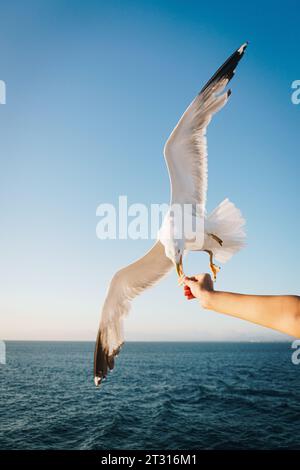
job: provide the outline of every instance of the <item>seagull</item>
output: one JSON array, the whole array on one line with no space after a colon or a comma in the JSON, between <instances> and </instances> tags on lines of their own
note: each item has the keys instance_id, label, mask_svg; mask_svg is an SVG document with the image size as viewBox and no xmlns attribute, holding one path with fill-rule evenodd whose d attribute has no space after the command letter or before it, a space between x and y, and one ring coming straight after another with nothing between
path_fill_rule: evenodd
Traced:
<instances>
[{"instance_id":1,"label":"seagull","mask_svg":"<svg viewBox=\"0 0 300 470\"><path fill-rule=\"evenodd\" d=\"M220 268L214 263L214 258L223 263L227 261L245 245L245 236L244 228L245 222L239 209L227 198L216 207L211 214L206 215L207 172L207 147L206 130L212 118L227 102L231 94L231 90L223 91L232 78L236 68L249 43L245 43L234 52L209 80L188 107L169 137L164 148L164 155L170 177L171 191L170 208L165 217L154 246L141 258L116 272L111 280L102 310L94 355L94 385L99 386L110 370L114 369L114 362L124 342L123 320L129 311L131 302L135 297L159 281L175 266L179 279L183 279L183 256L190 251L205 251L209 256L210 267L214 280ZM188 217L190 222L203 222L202 237L186 237L179 234L176 225L178 221L171 209L175 205L181 207L188 204L192 207Z\"/></svg>"}]
</instances>

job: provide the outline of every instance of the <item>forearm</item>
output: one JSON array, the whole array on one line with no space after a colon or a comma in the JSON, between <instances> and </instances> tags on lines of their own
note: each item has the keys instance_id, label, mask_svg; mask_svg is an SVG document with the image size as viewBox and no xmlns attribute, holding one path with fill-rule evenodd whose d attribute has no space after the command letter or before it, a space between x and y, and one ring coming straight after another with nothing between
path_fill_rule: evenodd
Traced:
<instances>
[{"instance_id":1,"label":"forearm","mask_svg":"<svg viewBox=\"0 0 300 470\"><path fill-rule=\"evenodd\" d=\"M296 337L300 337L300 298L296 296L267 296L247 295L224 292L213 291L206 293L204 304L205 308L236 317L267 327L275 329L279 331Z\"/></svg>"}]
</instances>

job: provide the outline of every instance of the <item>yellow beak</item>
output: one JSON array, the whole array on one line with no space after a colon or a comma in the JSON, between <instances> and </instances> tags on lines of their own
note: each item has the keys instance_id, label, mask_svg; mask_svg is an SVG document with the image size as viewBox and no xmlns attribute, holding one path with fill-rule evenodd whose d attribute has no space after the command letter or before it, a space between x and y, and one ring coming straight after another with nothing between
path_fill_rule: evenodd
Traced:
<instances>
[{"instance_id":1,"label":"yellow beak","mask_svg":"<svg viewBox=\"0 0 300 470\"><path fill-rule=\"evenodd\" d=\"M176 263L176 270L178 277L182 277L184 275L183 268L182 259L182 255L180 258L180 262L178 263Z\"/></svg>"}]
</instances>

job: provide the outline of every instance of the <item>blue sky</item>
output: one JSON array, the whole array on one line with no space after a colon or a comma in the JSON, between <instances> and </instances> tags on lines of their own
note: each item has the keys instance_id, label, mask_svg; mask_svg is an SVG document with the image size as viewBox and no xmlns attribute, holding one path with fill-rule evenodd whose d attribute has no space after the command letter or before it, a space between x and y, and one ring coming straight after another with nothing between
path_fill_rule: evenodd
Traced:
<instances>
[{"instance_id":1,"label":"blue sky","mask_svg":"<svg viewBox=\"0 0 300 470\"><path fill-rule=\"evenodd\" d=\"M208 130L209 171L208 210L212 210L226 195L240 207L247 220L248 247L223 267L216 288L249 293L299 293L299 138L300 106L291 104L291 82L300 78L299 57L299 4L288 0L278 8L271 2L128 1L29 1L2 2L0 21L0 78L7 84L7 104L0 106L0 172L1 248L0 284L1 337L5 339L94 339L107 284L116 269L141 256L151 245L151 241L101 241L96 238L96 207L103 202L116 203L119 195L126 194L130 203L160 203L169 201L169 180L162 153L164 143L184 109L220 64L247 39L251 43L231 85L233 93L230 102L214 119ZM283 339L287 337L238 320L201 310L196 302L187 303L178 287L175 272L159 285L136 300L130 317L126 323L126 338L134 340L244 340ZM207 270L207 255L191 254L186 262L186 271L190 274Z\"/></svg>"}]
</instances>

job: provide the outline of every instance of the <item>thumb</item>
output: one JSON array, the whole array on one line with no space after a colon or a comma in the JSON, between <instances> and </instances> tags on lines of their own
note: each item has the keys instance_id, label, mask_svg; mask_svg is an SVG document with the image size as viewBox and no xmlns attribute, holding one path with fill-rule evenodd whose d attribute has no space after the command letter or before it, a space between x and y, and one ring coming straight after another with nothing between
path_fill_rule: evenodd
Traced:
<instances>
[{"instance_id":1,"label":"thumb","mask_svg":"<svg viewBox=\"0 0 300 470\"><path fill-rule=\"evenodd\" d=\"M184 284L191 288L192 287L196 284L196 282L195 278L191 278L185 277L184 280Z\"/></svg>"}]
</instances>

